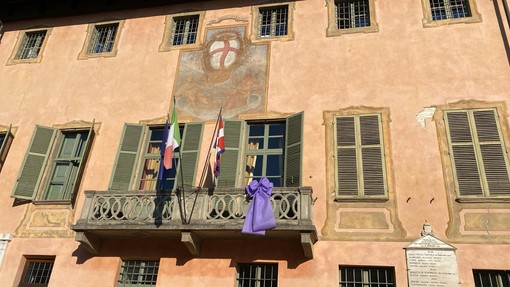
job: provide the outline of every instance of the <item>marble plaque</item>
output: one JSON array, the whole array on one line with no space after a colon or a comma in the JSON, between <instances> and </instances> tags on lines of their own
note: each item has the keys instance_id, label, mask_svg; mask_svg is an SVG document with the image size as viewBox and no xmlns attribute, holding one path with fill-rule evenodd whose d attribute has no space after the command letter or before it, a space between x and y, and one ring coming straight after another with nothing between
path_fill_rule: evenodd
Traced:
<instances>
[{"instance_id":1,"label":"marble plaque","mask_svg":"<svg viewBox=\"0 0 510 287\"><path fill-rule=\"evenodd\" d=\"M457 259L455 252L455 248L448 244L443 242L431 235L427 235L414 242L406 248L406 253L408 272L409 287L453 287L460 286L460 281L458 273Z\"/></svg>"}]
</instances>

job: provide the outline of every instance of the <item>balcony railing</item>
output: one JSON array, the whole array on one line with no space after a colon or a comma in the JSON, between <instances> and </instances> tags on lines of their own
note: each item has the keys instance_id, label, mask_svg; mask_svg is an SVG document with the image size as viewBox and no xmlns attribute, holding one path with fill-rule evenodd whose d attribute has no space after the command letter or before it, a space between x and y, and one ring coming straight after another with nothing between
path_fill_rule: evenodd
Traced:
<instances>
[{"instance_id":1,"label":"balcony railing","mask_svg":"<svg viewBox=\"0 0 510 287\"><path fill-rule=\"evenodd\" d=\"M243 189L216 189L212 192L206 190L166 193L161 193L154 191L85 191L86 197L81 217L71 228L77 232L75 240L79 241L93 253L98 254L103 239L118 237L132 237L141 232L146 236L180 237L182 241L193 255L198 255L200 251L201 241L210 237L219 238L241 238L241 231L250 202ZM317 240L316 230L311 220L312 208L312 191L310 187L300 187L298 188L274 188L270 199L277 224L275 228L266 232L265 238L276 236L280 238L297 239L301 241L305 257L309 258L313 257L312 246Z\"/></svg>"}]
</instances>

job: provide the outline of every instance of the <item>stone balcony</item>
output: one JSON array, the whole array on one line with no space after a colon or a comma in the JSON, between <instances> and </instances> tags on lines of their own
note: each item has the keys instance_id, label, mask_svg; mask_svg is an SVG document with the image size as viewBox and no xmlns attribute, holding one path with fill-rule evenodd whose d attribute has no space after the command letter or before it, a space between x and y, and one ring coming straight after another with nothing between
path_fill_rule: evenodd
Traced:
<instances>
[{"instance_id":1,"label":"stone balcony","mask_svg":"<svg viewBox=\"0 0 510 287\"><path fill-rule=\"evenodd\" d=\"M249 202L243 189L215 189L212 193L207 190L166 193L161 193L154 191L85 191L86 197L82 213L78 221L70 227L77 233L75 239L79 242L93 254L99 254L103 239L128 238L179 238L188 249L193 256L199 256L202 241L209 239L241 239L260 240L271 239L300 240L305 258L313 258L313 245L317 240L317 235L315 227L312 222L312 189L308 187L293 187L291 188L274 188L271 198L271 202L276 221L276 228L266 231L266 236L257 236L245 235L241 233Z\"/></svg>"}]
</instances>

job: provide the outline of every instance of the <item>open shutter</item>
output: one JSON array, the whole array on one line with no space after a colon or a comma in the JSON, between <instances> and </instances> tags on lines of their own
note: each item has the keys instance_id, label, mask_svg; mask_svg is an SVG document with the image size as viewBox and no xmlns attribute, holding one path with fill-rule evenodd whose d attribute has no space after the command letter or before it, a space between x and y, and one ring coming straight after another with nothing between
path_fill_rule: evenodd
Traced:
<instances>
[{"instance_id":1,"label":"open shutter","mask_svg":"<svg viewBox=\"0 0 510 287\"><path fill-rule=\"evenodd\" d=\"M12 143L13 139L13 135L11 132L11 127L10 125L6 132L0 146L0 171L1 171L4 164L5 160L7 156L8 151Z\"/></svg>"},{"instance_id":2,"label":"open shutter","mask_svg":"<svg viewBox=\"0 0 510 287\"><path fill-rule=\"evenodd\" d=\"M194 187L196 172L198 163L198 159L200 146L203 127L203 123L188 123L185 127L182 145L181 150L181 157L179 162L182 166L182 169L178 168L183 171L184 187L186 189ZM179 176L176 181L178 186L180 185L178 181L182 178Z\"/></svg>"},{"instance_id":3,"label":"open shutter","mask_svg":"<svg viewBox=\"0 0 510 287\"><path fill-rule=\"evenodd\" d=\"M82 175L84 170L90 149L91 146L95 135L94 130L94 126L95 122L93 120L93 122L87 133L87 140L85 145L85 149L81 153L78 160L78 166L77 171L75 176L76 177L71 179L71 184L70 189L72 193L71 195L71 199L73 202L77 194L77 190L80 184Z\"/></svg>"},{"instance_id":4,"label":"open shutter","mask_svg":"<svg viewBox=\"0 0 510 287\"><path fill-rule=\"evenodd\" d=\"M384 152L381 127L380 123L381 121L379 115L368 115L366 116L359 116L360 136L362 169L363 179L363 194L366 196L380 196L385 195L385 183L384 160L383 156Z\"/></svg>"},{"instance_id":5,"label":"open shutter","mask_svg":"<svg viewBox=\"0 0 510 287\"><path fill-rule=\"evenodd\" d=\"M336 175L337 191L337 196L354 196L358 195L358 175L357 166L356 143L356 138L355 119L353 115L348 117L339 117L335 119L336 129L335 128L336 136L336 157L337 171Z\"/></svg>"},{"instance_id":6,"label":"open shutter","mask_svg":"<svg viewBox=\"0 0 510 287\"><path fill-rule=\"evenodd\" d=\"M136 163L140 149L143 135L145 129L143 125L135 124L125 124L117 155L113 173L110 185L110 190L127 190L131 187L136 167Z\"/></svg>"},{"instance_id":7,"label":"open shutter","mask_svg":"<svg viewBox=\"0 0 510 287\"><path fill-rule=\"evenodd\" d=\"M285 174L284 182L286 187L296 187L301 185L301 181L302 157L301 158L302 150L302 144L303 122L304 116L303 112L291 116L287 118L286 123L286 135L285 139L286 143L285 154L285 169L284 176Z\"/></svg>"},{"instance_id":8,"label":"open shutter","mask_svg":"<svg viewBox=\"0 0 510 287\"><path fill-rule=\"evenodd\" d=\"M26 154L15 186L13 191L12 196L16 198L32 200L39 184L55 137L56 129L48 127L36 126L30 145Z\"/></svg>"},{"instance_id":9,"label":"open shutter","mask_svg":"<svg viewBox=\"0 0 510 287\"><path fill-rule=\"evenodd\" d=\"M217 182L217 187L236 187L236 180L238 176L239 172L239 164L240 150L243 126L244 126L244 121L234 120L224 120L224 132L225 152L221 156L220 173Z\"/></svg>"}]
</instances>

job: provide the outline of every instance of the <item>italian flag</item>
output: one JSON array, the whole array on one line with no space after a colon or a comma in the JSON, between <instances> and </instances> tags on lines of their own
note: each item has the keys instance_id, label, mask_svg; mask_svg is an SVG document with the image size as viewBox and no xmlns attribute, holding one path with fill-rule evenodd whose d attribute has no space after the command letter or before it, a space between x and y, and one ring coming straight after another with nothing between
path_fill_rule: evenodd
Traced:
<instances>
[{"instance_id":1,"label":"italian flag","mask_svg":"<svg viewBox=\"0 0 510 287\"><path fill-rule=\"evenodd\" d=\"M180 138L180 131L177 119L176 111L174 106L172 114L171 121L167 138L166 138L164 155L163 160L163 164L166 169L171 169L173 160L173 152L180 144L181 139Z\"/></svg>"}]
</instances>

